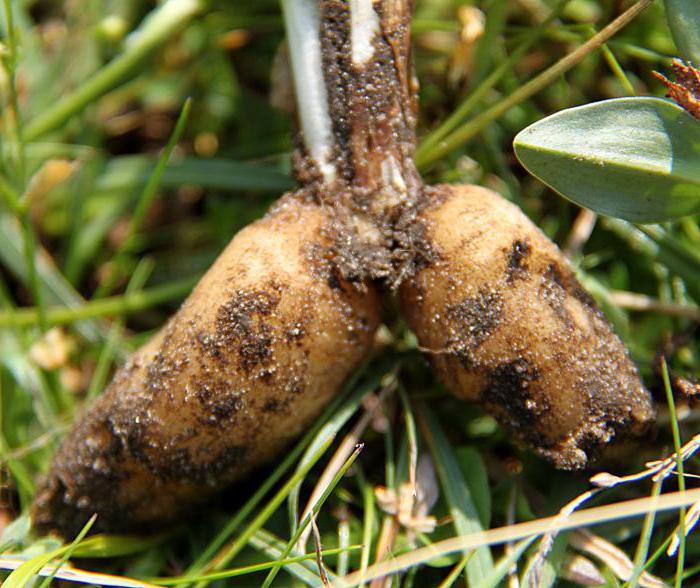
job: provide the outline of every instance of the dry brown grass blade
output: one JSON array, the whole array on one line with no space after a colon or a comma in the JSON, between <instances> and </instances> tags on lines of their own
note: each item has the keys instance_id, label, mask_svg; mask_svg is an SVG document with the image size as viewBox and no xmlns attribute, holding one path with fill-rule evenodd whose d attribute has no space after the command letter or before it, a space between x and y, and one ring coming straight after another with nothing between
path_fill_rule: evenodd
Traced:
<instances>
[{"instance_id":1,"label":"dry brown grass blade","mask_svg":"<svg viewBox=\"0 0 700 588\"><path fill-rule=\"evenodd\" d=\"M570 258L580 253L586 243L590 237L596 224L597 218L597 214L587 209L582 209L579 213L574 223L570 233L563 248L564 254Z\"/></svg>"},{"instance_id":2,"label":"dry brown grass blade","mask_svg":"<svg viewBox=\"0 0 700 588\"><path fill-rule=\"evenodd\" d=\"M682 535L688 536L693 530L700 519L700 502L696 502L687 512L682 526L679 526L675 533L667 550L667 554L670 556L674 556L678 550L681 540Z\"/></svg>"},{"instance_id":3,"label":"dry brown grass blade","mask_svg":"<svg viewBox=\"0 0 700 588\"><path fill-rule=\"evenodd\" d=\"M655 483L663 480L676 470L678 462L679 456L674 452L666 458L646 463L646 469L638 473L625 476L618 476L605 472L596 475L590 478L590 482L599 488L611 488L619 485L638 481L652 476L652 481ZM680 460L685 461L695 453L700 447L700 434L698 434L680 448Z\"/></svg>"},{"instance_id":4,"label":"dry brown grass blade","mask_svg":"<svg viewBox=\"0 0 700 588\"><path fill-rule=\"evenodd\" d=\"M343 440L320 476L311 494L300 518L301 521L310 513L312 508L343 465L354 451L360 442L360 438L375 417L378 410L383 404L388 395L396 390L397 386L396 373L393 373L380 392L376 402L368 409L364 413L353 428ZM297 543L296 548L300 553L305 553L306 545L313 529L307 527Z\"/></svg>"},{"instance_id":5,"label":"dry brown grass blade","mask_svg":"<svg viewBox=\"0 0 700 588\"><path fill-rule=\"evenodd\" d=\"M370 567L363 576L365 580L388 575L413 566L432 558L460 551L473 549L485 545L493 545L567 529L574 529L616 520L640 516L653 511L659 512L687 507L700 500L700 489L670 493L653 498L646 497L593 508L573 513L567 520L558 516L548 517L468 535L448 539L395 557L388 561L381 562ZM356 572L337 580L335 585L346 587L354 586L363 578Z\"/></svg>"},{"instance_id":6,"label":"dry brown grass blade","mask_svg":"<svg viewBox=\"0 0 700 588\"><path fill-rule=\"evenodd\" d=\"M541 584L541 577L546 559L553 546L558 530L554 529L545 533L541 540L531 568L525 579L526 586L536 588ZM587 501L599 493L602 489L596 488L585 492L578 496L561 508L559 512L554 518L558 521L564 521L570 518L573 512L583 505Z\"/></svg>"},{"instance_id":7,"label":"dry brown grass blade","mask_svg":"<svg viewBox=\"0 0 700 588\"><path fill-rule=\"evenodd\" d=\"M605 584L605 579L597 567L593 562L581 555L573 555L564 565L561 572L561 577L574 583L581 586L600 586Z\"/></svg>"},{"instance_id":8,"label":"dry brown grass blade","mask_svg":"<svg viewBox=\"0 0 700 588\"><path fill-rule=\"evenodd\" d=\"M95 585L102 586L110 586L128 588L162 588L153 584L120 576L100 573L84 570L65 565L61 567L50 565L46 565L38 573L39 576L45 577L53 575L56 579ZM15 570L28 560L8 557L9 558L0 558L0 569L5 570Z\"/></svg>"},{"instance_id":9,"label":"dry brown grass blade","mask_svg":"<svg viewBox=\"0 0 700 588\"><path fill-rule=\"evenodd\" d=\"M516 516L516 509L518 490L516 485L512 487L508 501L507 516L506 522L509 525L515 524ZM508 588L520 588L520 582L518 574L518 568L517 561L514 561L508 572ZM505 544L505 555L510 556L513 552L515 543L511 541Z\"/></svg>"},{"instance_id":10,"label":"dry brown grass blade","mask_svg":"<svg viewBox=\"0 0 700 588\"><path fill-rule=\"evenodd\" d=\"M605 539L586 530L577 530L570 535L569 542L575 548L603 562L615 575L619 580L626 581L631 579L634 572L634 563L625 553L616 546ZM637 580L638 585L643 588L664 588L668 586L661 579L644 571Z\"/></svg>"},{"instance_id":11,"label":"dry brown grass blade","mask_svg":"<svg viewBox=\"0 0 700 588\"><path fill-rule=\"evenodd\" d=\"M316 517L311 510L310 525L313 532L317 565L319 570L319 574L323 583L324 587L330 587L330 582L329 580L323 564L321 539L320 534L316 521Z\"/></svg>"},{"instance_id":12,"label":"dry brown grass blade","mask_svg":"<svg viewBox=\"0 0 700 588\"><path fill-rule=\"evenodd\" d=\"M679 304L660 300L641 294L624 291L611 291L610 296L611 300L619 307L628 310L643 312L655 312L666 315L687 318L694 321L700 321L700 308L694 305Z\"/></svg>"},{"instance_id":13,"label":"dry brown grass blade","mask_svg":"<svg viewBox=\"0 0 700 588\"><path fill-rule=\"evenodd\" d=\"M370 567L369 570L379 565L390 556L399 530L399 523L396 517L392 516L386 516L383 521L382 528L376 548L375 555L375 565ZM370 588L384 588L391 584L391 574L376 576L366 576L366 579L371 579Z\"/></svg>"}]
</instances>

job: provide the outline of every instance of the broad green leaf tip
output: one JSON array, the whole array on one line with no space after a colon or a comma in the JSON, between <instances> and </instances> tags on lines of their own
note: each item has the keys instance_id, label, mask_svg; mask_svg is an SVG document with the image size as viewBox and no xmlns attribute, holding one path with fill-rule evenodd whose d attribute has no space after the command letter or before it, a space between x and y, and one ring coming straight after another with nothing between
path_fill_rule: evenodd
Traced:
<instances>
[{"instance_id":1,"label":"broad green leaf tip","mask_svg":"<svg viewBox=\"0 0 700 588\"><path fill-rule=\"evenodd\" d=\"M562 111L540 121L521 131L514 140L515 154L529 172L566 198L598 213L638 223L661 222L700 212L700 122L671 102L656 98L623 98L599 102Z\"/></svg>"},{"instance_id":2,"label":"broad green leaf tip","mask_svg":"<svg viewBox=\"0 0 700 588\"><path fill-rule=\"evenodd\" d=\"M671 33L677 48L683 58L692 61L696 66L700 64L700 2L696 0L665 0L666 13Z\"/></svg>"}]
</instances>

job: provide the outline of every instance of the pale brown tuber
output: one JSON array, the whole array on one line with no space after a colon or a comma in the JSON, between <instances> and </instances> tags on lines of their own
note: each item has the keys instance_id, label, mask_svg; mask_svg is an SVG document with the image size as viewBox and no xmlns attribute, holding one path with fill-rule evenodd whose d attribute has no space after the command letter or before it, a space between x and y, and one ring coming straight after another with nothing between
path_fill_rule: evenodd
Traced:
<instances>
[{"instance_id":1,"label":"pale brown tuber","mask_svg":"<svg viewBox=\"0 0 700 588\"><path fill-rule=\"evenodd\" d=\"M314 419L366 354L379 321L380 303L374 287L361 292L338 277L328 256L328 241L321 232L326 214L302 192L285 196L268 215L237 234L179 310L158 333L122 367L107 390L69 434L55 458L51 472L35 500L34 523L41 528L56 529L69 536L78 532L94 512L98 513L96 530L151 530L181 515L184 506L195 504L276 455Z\"/></svg>"},{"instance_id":2,"label":"pale brown tuber","mask_svg":"<svg viewBox=\"0 0 700 588\"><path fill-rule=\"evenodd\" d=\"M477 186L431 186L431 202L422 216L426 229L426 238L434 252L434 262L403 282L400 290L403 311L443 384L462 399L480 402L505 428L561 469L583 469L613 441L643 434L655 419L650 399L628 354L589 294L581 287L560 250L514 205L493 192Z\"/></svg>"}]
</instances>

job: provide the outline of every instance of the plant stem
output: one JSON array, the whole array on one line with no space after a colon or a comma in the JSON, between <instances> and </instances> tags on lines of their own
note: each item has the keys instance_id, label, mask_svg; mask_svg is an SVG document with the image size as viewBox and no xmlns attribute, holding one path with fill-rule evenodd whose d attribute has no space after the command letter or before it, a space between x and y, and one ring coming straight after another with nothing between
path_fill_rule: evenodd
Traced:
<instances>
[{"instance_id":1,"label":"plant stem","mask_svg":"<svg viewBox=\"0 0 700 588\"><path fill-rule=\"evenodd\" d=\"M420 163L445 137L449 135L484 98L487 94L502 78L546 32L549 26L559 15L563 9L571 0L560 0L559 4L553 9L547 19L537 26L527 39L518 46L508 58L504 61L479 85L440 126L423 139L416 153L416 160Z\"/></svg>"},{"instance_id":2,"label":"plant stem","mask_svg":"<svg viewBox=\"0 0 700 588\"><path fill-rule=\"evenodd\" d=\"M12 156L5 166L14 169L14 188L9 185L3 191L10 207L19 218L23 234L23 254L27 272L27 284L33 300L38 309L38 322L42 332L46 330L47 325L36 265L36 244L37 240L32 224L30 205L27 195L25 145L16 82L17 60L17 42L12 8L10 0L3 0L3 10L6 28L7 42L7 51L2 60L8 79L9 104L5 104L7 113L7 129L12 145ZM22 197L17 196L14 189L24 193Z\"/></svg>"},{"instance_id":3,"label":"plant stem","mask_svg":"<svg viewBox=\"0 0 700 588\"><path fill-rule=\"evenodd\" d=\"M298 528L292 535L279 560L287 559L290 555L304 530L312 521L318 513L327 499L359 455L364 445L359 443L356 447L354 452L346 459L344 463L316 501L315 500L310 511L304 518ZM282 565L279 561L276 566L271 569L263 584L263 588L269 588L280 569Z\"/></svg>"},{"instance_id":4,"label":"plant stem","mask_svg":"<svg viewBox=\"0 0 700 588\"><path fill-rule=\"evenodd\" d=\"M650 6L655 0L639 0L636 4L610 23L585 43L505 98L478 116L456 130L417 161L419 168L424 169L471 139L498 118L514 107L549 85L560 76L579 63L588 55L602 45L615 34Z\"/></svg>"},{"instance_id":5,"label":"plant stem","mask_svg":"<svg viewBox=\"0 0 700 588\"><path fill-rule=\"evenodd\" d=\"M127 314L155 306L164 302L180 298L189 292L197 281L197 277L188 277L165 285L121 296L115 296L87 302L78 308L58 307L50 307L46 309L46 320L48 325L67 324L97 317ZM0 313L0 327L33 325L38 323L40 313L38 308L20 308L10 312L4 311Z\"/></svg>"},{"instance_id":6,"label":"plant stem","mask_svg":"<svg viewBox=\"0 0 700 588\"><path fill-rule=\"evenodd\" d=\"M216 559L221 560L231 561L247 544L249 540L256 531L262 527L282 503L295 485L306 476L313 466L321 457L325 453L332 442L332 438L323 443L314 454L313 459L308 462L303 468L298 469L278 491L229 547Z\"/></svg>"},{"instance_id":7,"label":"plant stem","mask_svg":"<svg viewBox=\"0 0 700 588\"><path fill-rule=\"evenodd\" d=\"M466 551L485 546L500 544L510 541L516 541L549 532L569 530L645 515L653 509L658 513L689 506L700 499L700 489L694 489L684 492L665 493L658 497L647 497L620 501L575 512L565 519L556 516L546 517L437 541L429 545L395 556L391 559L374 564L363 574L359 570L337 580L337 586L347 588L358 585L363 577L367 580L392 574L433 558L461 551Z\"/></svg>"},{"instance_id":8,"label":"plant stem","mask_svg":"<svg viewBox=\"0 0 700 588\"><path fill-rule=\"evenodd\" d=\"M164 5L155 10L146 18L141 26L127 38L125 51L101 69L73 93L60 100L52 107L29 123L26 128L24 137L26 141L34 141L43 135L60 127L73 115L77 113L98 98L124 82L135 71L137 66L158 47L166 42L202 9L204 5L203 0L168 0Z\"/></svg>"},{"instance_id":9,"label":"plant stem","mask_svg":"<svg viewBox=\"0 0 700 588\"><path fill-rule=\"evenodd\" d=\"M312 553L313 554L299 555L281 560L248 565L243 567L225 570L191 578L187 576L181 577L173 577L153 578L149 579L149 583L161 586L178 586L194 580L199 581L213 581L236 577L260 571L264 571L279 565L284 566L294 563L302 562L316 558L318 554ZM343 547L325 549L320 552L321 556L346 555L361 548L359 545L350 545Z\"/></svg>"},{"instance_id":10,"label":"plant stem","mask_svg":"<svg viewBox=\"0 0 700 588\"><path fill-rule=\"evenodd\" d=\"M115 252L112 263L113 269L99 286L95 293L94 298L100 298L111 291L116 281L120 277L119 273L124 264L126 258L133 248L135 237L142 225L149 207L152 202L161 183L163 175L171 156L185 129L191 108L191 99L187 98L184 103L174 129L165 147L159 156L158 161L147 181L136 204L128 226L126 234Z\"/></svg>"},{"instance_id":11,"label":"plant stem","mask_svg":"<svg viewBox=\"0 0 700 588\"><path fill-rule=\"evenodd\" d=\"M115 353L117 343L121 337L126 317L120 316L113 321L108 335L101 349L85 397L89 399L96 398L106 386L109 372ZM155 263L147 258L137 265L127 285L125 293L127 295L142 291L144 285L149 277Z\"/></svg>"},{"instance_id":12,"label":"plant stem","mask_svg":"<svg viewBox=\"0 0 700 588\"><path fill-rule=\"evenodd\" d=\"M331 120L327 102L328 98L323 72L320 32L320 16L318 3L314 0L283 0L282 5L295 89L298 113L305 145L309 155L326 182L333 182L338 172L332 160L334 141Z\"/></svg>"},{"instance_id":13,"label":"plant stem","mask_svg":"<svg viewBox=\"0 0 700 588\"><path fill-rule=\"evenodd\" d=\"M3 10L5 19L7 40L7 52L3 59L4 66L8 75L9 108L7 108L8 133L13 143L14 155L17 164L16 175L17 185L24 187L26 180L26 169L24 153L24 144L16 81L17 51L17 43L12 9L10 0L3 0Z\"/></svg>"},{"instance_id":14,"label":"plant stem","mask_svg":"<svg viewBox=\"0 0 700 588\"><path fill-rule=\"evenodd\" d=\"M35 305L36 315L36 322L39 326L42 333L48 329L48 323L45 305L41 292L36 264L36 236L33 228L30 210L26 210L21 216L21 222L24 239L24 246L23 250L25 261L27 268L27 277L28 287L33 301Z\"/></svg>"},{"instance_id":15,"label":"plant stem","mask_svg":"<svg viewBox=\"0 0 700 588\"><path fill-rule=\"evenodd\" d=\"M416 87L410 68L410 27L412 2L408 0L350 0L346 3L323 0L284 0L283 5L299 116L305 148L296 159L297 174L306 186L316 181L324 185L322 197L335 204L338 199L347 199L342 205L359 210L370 210L379 217L396 217L396 211L421 188L414 164Z\"/></svg>"},{"instance_id":16,"label":"plant stem","mask_svg":"<svg viewBox=\"0 0 700 588\"><path fill-rule=\"evenodd\" d=\"M662 356L661 363L661 369L665 392L671 416L671 422L675 453L677 462L678 486L680 492L685 492L686 489L685 484L683 458L681 452L682 445L670 378L666 359ZM679 510L679 525L678 530L679 542L675 583L675 588L680 588L682 584L685 556L685 523L686 509L682 505Z\"/></svg>"}]
</instances>

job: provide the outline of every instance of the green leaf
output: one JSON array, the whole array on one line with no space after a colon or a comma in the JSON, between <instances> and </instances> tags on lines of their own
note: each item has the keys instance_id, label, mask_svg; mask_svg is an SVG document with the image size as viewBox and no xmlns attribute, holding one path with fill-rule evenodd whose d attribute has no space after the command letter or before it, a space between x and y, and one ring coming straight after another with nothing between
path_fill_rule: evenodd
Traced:
<instances>
[{"instance_id":1,"label":"green leaf","mask_svg":"<svg viewBox=\"0 0 700 588\"><path fill-rule=\"evenodd\" d=\"M146 536L134 535L112 535L96 534L84 540L77 546L73 552L73 557L80 558L107 558L120 557L144 551L159 544L169 536L165 533L159 533L159 534Z\"/></svg>"},{"instance_id":2,"label":"green leaf","mask_svg":"<svg viewBox=\"0 0 700 588\"><path fill-rule=\"evenodd\" d=\"M40 588L46 588L53 578L57 570L64 565L73 552L80 544L94 523L97 515L93 515L71 543L49 552L35 557L23 563L10 574L3 584L4 588L24 588L36 574L40 573L43 567L54 559L61 558L50 575L41 583Z\"/></svg>"},{"instance_id":3,"label":"green leaf","mask_svg":"<svg viewBox=\"0 0 700 588\"><path fill-rule=\"evenodd\" d=\"M293 188L295 184L291 177L283 171L280 165L263 164L220 158L207 159L192 157L186 157L181 160L172 162L165 168L162 179L162 187L179 187L185 185L194 185L206 188L226 190L264 190L282 192ZM152 158L142 155L127 155L111 158L104 172L97 181L96 190L102 192L131 190L146 181L153 169L154 163Z\"/></svg>"},{"instance_id":4,"label":"green leaf","mask_svg":"<svg viewBox=\"0 0 700 588\"><path fill-rule=\"evenodd\" d=\"M441 485L452 516L455 529L459 535L466 535L484 530L479 513L486 505L478 508L474 500L481 497L472 494L472 490L465 480L459 465L459 460L436 418L426 405L421 406L421 415L424 422L423 435L429 447ZM476 549L466 565L466 573L469 585L476 585L480 580L489 575L493 568L493 561L490 549L485 545ZM468 550L464 555L470 555Z\"/></svg>"},{"instance_id":5,"label":"green leaf","mask_svg":"<svg viewBox=\"0 0 700 588\"><path fill-rule=\"evenodd\" d=\"M82 305L84 301L80 295L66 279L56 267L48 254L43 248L39 247L36 256L35 262L40 291L45 302L59 304L74 308ZM29 276L24 259L24 235L15 217L8 213L0 213L0 262L25 285L29 283ZM88 341L95 342L106 336L107 330L98 322L92 321L82 321L77 325L77 329Z\"/></svg>"},{"instance_id":6,"label":"green leaf","mask_svg":"<svg viewBox=\"0 0 700 588\"><path fill-rule=\"evenodd\" d=\"M487 471L480 452L473 447L462 447L455 450L459 466L472 495L482 525L485 529L490 527L491 511L492 503Z\"/></svg>"},{"instance_id":7,"label":"green leaf","mask_svg":"<svg viewBox=\"0 0 700 588\"><path fill-rule=\"evenodd\" d=\"M70 546L64 546L51 552L37 556L25 562L13 571L2 585L7 588L23 588L37 574L41 571L43 567L53 560L66 552Z\"/></svg>"},{"instance_id":8,"label":"green leaf","mask_svg":"<svg viewBox=\"0 0 700 588\"><path fill-rule=\"evenodd\" d=\"M679 107L667 101L655 98L624 98L605 101L562 111L532 125L519 133L514 140L515 151L522 164L534 175L565 197L596 212L638 223L662 222L700 211L700 122Z\"/></svg>"},{"instance_id":9,"label":"green leaf","mask_svg":"<svg viewBox=\"0 0 700 588\"><path fill-rule=\"evenodd\" d=\"M57 572L64 566L75 550L87 534L97 518L97 514L95 512L71 543L67 547L66 551L61 556L60 560L55 565L53 569L44 579L39 585L39 588L48 588L55 577Z\"/></svg>"},{"instance_id":10,"label":"green leaf","mask_svg":"<svg viewBox=\"0 0 700 588\"><path fill-rule=\"evenodd\" d=\"M15 519L6 526L0 535L0 553L3 553L11 548L21 544L26 540L31 528L31 522L28 514L25 513Z\"/></svg>"},{"instance_id":11,"label":"green leaf","mask_svg":"<svg viewBox=\"0 0 700 588\"><path fill-rule=\"evenodd\" d=\"M533 555L528 562L523 573L524 585L528 586L535 585L539 588L552 588L557 583L557 579L562 566L568 543L568 537L569 533L562 533L554 538L554 543L544 562L539 562L537 550ZM538 576L538 581L534 580ZM533 575L537 572L537 576Z\"/></svg>"},{"instance_id":12,"label":"green leaf","mask_svg":"<svg viewBox=\"0 0 700 588\"><path fill-rule=\"evenodd\" d=\"M271 533L263 529L259 529L250 539L249 544L255 549L260 551L270 558L277 561L283 561L282 554L287 545ZM321 585L321 580L318 568L314 561L304 560L297 563L293 563L283 564L286 571L293 575L299 580L309 586L317 586Z\"/></svg>"},{"instance_id":13,"label":"green leaf","mask_svg":"<svg viewBox=\"0 0 700 588\"><path fill-rule=\"evenodd\" d=\"M515 545L511 551L506 553L496 564L488 575L482 579L476 588L495 588L501 586L506 575L511 571L512 567L520 558L530 545L537 537L533 536L522 540Z\"/></svg>"},{"instance_id":14,"label":"green leaf","mask_svg":"<svg viewBox=\"0 0 700 588\"><path fill-rule=\"evenodd\" d=\"M666 11L670 30L678 50L685 59L695 62L696 67L700 62L700 3L696 0L665 0Z\"/></svg>"}]
</instances>

